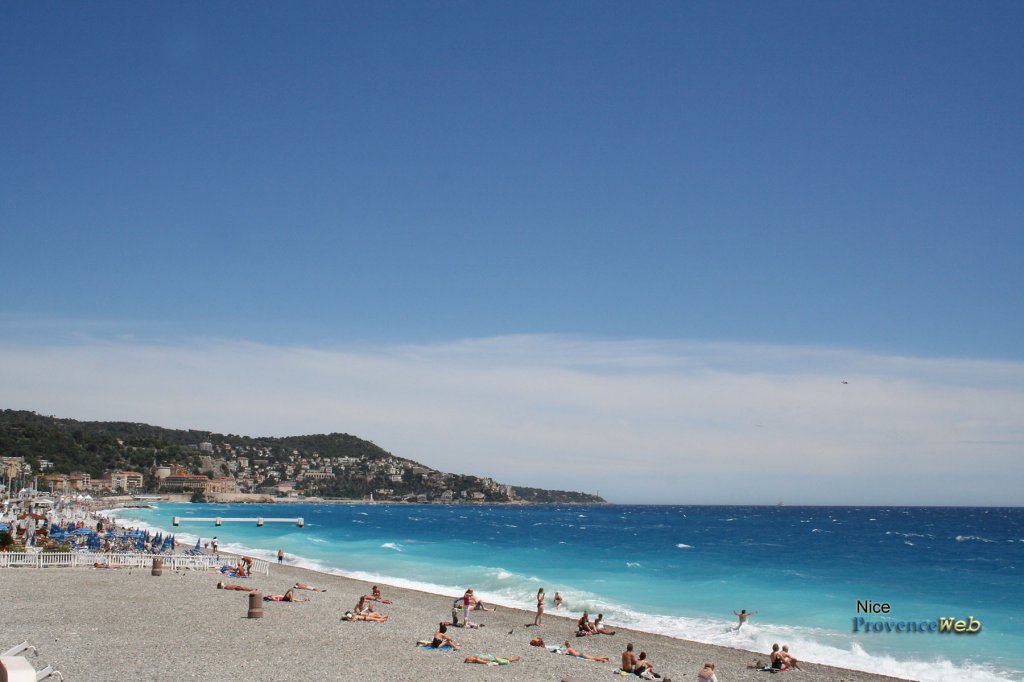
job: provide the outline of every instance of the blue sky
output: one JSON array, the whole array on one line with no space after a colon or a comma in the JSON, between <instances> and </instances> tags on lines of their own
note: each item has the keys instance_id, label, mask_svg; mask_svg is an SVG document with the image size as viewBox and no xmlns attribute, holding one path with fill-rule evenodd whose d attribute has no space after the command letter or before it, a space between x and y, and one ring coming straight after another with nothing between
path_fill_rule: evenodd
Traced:
<instances>
[{"instance_id":1,"label":"blue sky","mask_svg":"<svg viewBox=\"0 0 1024 682\"><path fill-rule=\"evenodd\" d=\"M0 131L0 221L4 256L0 277L1 400L8 406L79 418L142 419L169 426L353 432L416 460L453 452L450 467L487 469L479 449L508 435L500 429L440 447L412 404L404 414L394 406L410 391L434 403L443 395L410 383L371 400L392 420L327 412L310 419L246 421L211 407L199 414L114 398L128 389L111 378L108 400L73 380L83 368L112 363L94 384L120 372L109 346L138 359L135 376L163 377L164 349L177 360L235 343L233 356L279 365L282 381L259 389L311 410L321 384L285 359L308 350L327 364L384 357L398 376L413 376L440 353L460 366L545 369L536 381L556 393L581 376L562 363L566 343L603 358L598 375L635 371L637 343L659 347L657 367L700 366L731 376L816 374L836 385L853 363L893 395L929 367L923 388L953 384L1017 405L1022 383L1004 385L1024 364L1024 94L1023 7L1018 3L323 3L29 3L0 8ZM981 430L1019 454L1022 419L978 414ZM608 418L585 400L571 405L579 428L542 430L556 441ZM13 365L48 356L60 369L52 382L34 382ZM713 451L775 452L752 441L732 442L725 420ZM666 434L660 461L689 463L698 454ZM620 455L657 430L648 424L621 432ZM836 431L844 458L867 417ZM983 483L1005 478L1005 455L994 454ZM929 424L939 433L950 416L934 405ZM486 353L517 338L515 359ZM632 384L641 405L659 389ZM697 411L693 419L704 427L722 417ZM949 457L980 457L962 443ZM348 374L332 390L349 391Z\"/></svg>"}]
</instances>

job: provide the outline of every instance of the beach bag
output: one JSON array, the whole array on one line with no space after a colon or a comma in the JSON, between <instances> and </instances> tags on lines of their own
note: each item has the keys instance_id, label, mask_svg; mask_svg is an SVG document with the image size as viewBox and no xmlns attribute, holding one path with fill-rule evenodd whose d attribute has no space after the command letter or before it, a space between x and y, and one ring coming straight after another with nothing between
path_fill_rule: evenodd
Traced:
<instances>
[{"instance_id":1,"label":"beach bag","mask_svg":"<svg viewBox=\"0 0 1024 682\"><path fill-rule=\"evenodd\" d=\"M530 646L542 647L545 645L543 639L540 637L534 637L530 642Z\"/></svg>"}]
</instances>

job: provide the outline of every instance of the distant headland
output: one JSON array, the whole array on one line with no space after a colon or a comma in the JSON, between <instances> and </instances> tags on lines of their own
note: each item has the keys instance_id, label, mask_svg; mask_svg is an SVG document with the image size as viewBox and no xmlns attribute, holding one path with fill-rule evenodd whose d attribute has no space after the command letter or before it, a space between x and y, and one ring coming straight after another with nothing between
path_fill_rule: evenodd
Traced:
<instances>
[{"instance_id":1,"label":"distant headland","mask_svg":"<svg viewBox=\"0 0 1024 682\"><path fill-rule=\"evenodd\" d=\"M0 481L9 486L32 484L37 490L58 493L164 494L185 495L194 501L300 501L308 498L423 503L563 503L594 504L606 502L597 495L510 485L475 475L447 473L391 454L368 440L341 433L278 437L256 437L166 428L131 422L86 422L40 415L27 410L0 410Z\"/></svg>"}]
</instances>

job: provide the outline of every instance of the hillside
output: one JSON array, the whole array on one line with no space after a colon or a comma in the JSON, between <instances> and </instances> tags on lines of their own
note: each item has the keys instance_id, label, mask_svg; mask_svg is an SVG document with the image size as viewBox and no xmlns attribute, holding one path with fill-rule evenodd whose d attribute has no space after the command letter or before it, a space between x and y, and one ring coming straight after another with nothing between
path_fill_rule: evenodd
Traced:
<instances>
[{"instance_id":1,"label":"hillside","mask_svg":"<svg viewBox=\"0 0 1024 682\"><path fill-rule=\"evenodd\" d=\"M392 454L370 442L349 434L337 433L274 438L216 434L207 431L172 429L132 422L84 422L11 409L0 411L0 458L7 460L7 467L0 467L0 477L39 476L41 490L47 484L58 489L82 485L83 480L96 481L96 487L117 489L120 480L110 472L138 472L142 474L139 492L167 492L172 484L187 486L190 492L235 491L362 499L372 495L378 500L457 502L603 503L601 497L579 492L548 490L507 485L473 475L446 473ZM166 476L170 472L188 475L192 480L179 476ZM203 475L210 481L200 490Z\"/></svg>"}]
</instances>

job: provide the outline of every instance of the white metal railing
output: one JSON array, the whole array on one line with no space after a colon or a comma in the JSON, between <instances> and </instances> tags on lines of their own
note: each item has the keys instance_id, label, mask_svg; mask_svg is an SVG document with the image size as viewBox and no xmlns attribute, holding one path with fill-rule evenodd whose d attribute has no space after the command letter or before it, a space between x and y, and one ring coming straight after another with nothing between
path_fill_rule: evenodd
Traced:
<instances>
[{"instance_id":1,"label":"white metal railing","mask_svg":"<svg viewBox=\"0 0 1024 682\"><path fill-rule=\"evenodd\" d=\"M32 567L36 568L57 567L92 567L96 564L103 564L109 566L136 568L151 568L154 557L160 559L165 567L171 570L219 570L223 567L233 568L238 562L230 557L219 558L211 555L158 555L140 553L94 552L0 552L0 568L13 567ZM268 575L270 563L266 560L253 558L252 572Z\"/></svg>"}]
</instances>

